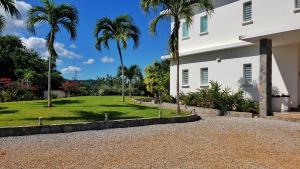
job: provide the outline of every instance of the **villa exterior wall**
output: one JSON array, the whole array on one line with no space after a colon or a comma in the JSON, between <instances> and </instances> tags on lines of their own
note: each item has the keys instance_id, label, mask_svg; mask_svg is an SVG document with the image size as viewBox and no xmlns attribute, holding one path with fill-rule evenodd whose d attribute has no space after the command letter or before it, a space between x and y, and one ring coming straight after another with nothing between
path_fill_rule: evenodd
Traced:
<instances>
[{"instance_id":1,"label":"villa exterior wall","mask_svg":"<svg viewBox=\"0 0 300 169\"><path fill-rule=\"evenodd\" d=\"M182 33L180 33L180 53L218 45L239 42L239 37L245 35L268 32L279 29L300 28L300 13L294 12L295 8L295 0L252 0L252 17L253 23L251 24L243 25L243 4L250 0L214 0L215 8L214 12L208 20L208 34L200 36L200 17L206 14L202 12L196 11L193 20L193 24L190 26L188 39L183 39Z\"/></svg>"},{"instance_id":2,"label":"villa exterior wall","mask_svg":"<svg viewBox=\"0 0 300 169\"><path fill-rule=\"evenodd\" d=\"M259 100L259 70L260 66L259 55L259 47L255 45L251 46L206 53L182 57L180 63L180 91L184 93L193 92L205 86L201 86L201 68L208 68L208 81L216 81L224 87L228 87L235 91L242 89L246 92L246 96L257 101ZM273 94L286 95L291 95L289 107L296 107L299 103L298 97L299 89L299 54L299 46L295 44L294 45L278 46L273 48L272 73L273 81ZM252 64L252 85L243 85L244 68L244 64ZM176 96L176 65L171 61L171 70L170 74L171 79L170 88L171 95ZM182 86L182 70L189 70L189 82L188 86Z\"/></svg>"}]
</instances>

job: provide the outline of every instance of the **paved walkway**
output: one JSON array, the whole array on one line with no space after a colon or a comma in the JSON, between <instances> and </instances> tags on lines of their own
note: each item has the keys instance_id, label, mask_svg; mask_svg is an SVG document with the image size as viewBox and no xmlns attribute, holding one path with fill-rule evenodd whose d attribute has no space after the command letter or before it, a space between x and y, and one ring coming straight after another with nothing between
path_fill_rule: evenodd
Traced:
<instances>
[{"instance_id":1,"label":"paved walkway","mask_svg":"<svg viewBox=\"0 0 300 169\"><path fill-rule=\"evenodd\" d=\"M149 126L133 128L117 129L98 131L92 131L63 134L40 135L20 137L0 138L0 168L6 169L15 168L22 168L27 169L38 168L73 168L83 168L87 169L92 168L120 168L124 169L131 168L197 168L232 169L236 168L251 169L264 168L273 169L288 168L293 169L300 168L300 123L263 119L258 119L215 117L191 123Z\"/></svg>"}]
</instances>

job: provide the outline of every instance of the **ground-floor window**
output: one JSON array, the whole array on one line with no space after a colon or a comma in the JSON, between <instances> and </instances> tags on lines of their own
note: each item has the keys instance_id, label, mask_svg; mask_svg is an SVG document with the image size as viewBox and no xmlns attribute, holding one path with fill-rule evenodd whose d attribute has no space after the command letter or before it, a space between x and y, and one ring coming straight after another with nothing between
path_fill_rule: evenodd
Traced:
<instances>
[{"instance_id":1,"label":"ground-floor window","mask_svg":"<svg viewBox=\"0 0 300 169\"><path fill-rule=\"evenodd\" d=\"M244 80L244 84L247 85L252 84L252 65L250 64L244 64L243 68L244 70L244 78L243 76Z\"/></svg>"},{"instance_id":2,"label":"ground-floor window","mask_svg":"<svg viewBox=\"0 0 300 169\"><path fill-rule=\"evenodd\" d=\"M183 70L182 73L182 85L184 86L188 86L189 82L189 72L186 68L186 70Z\"/></svg>"},{"instance_id":3,"label":"ground-floor window","mask_svg":"<svg viewBox=\"0 0 300 169\"><path fill-rule=\"evenodd\" d=\"M202 68L201 71L201 86L207 86L208 84L208 68Z\"/></svg>"}]
</instances>

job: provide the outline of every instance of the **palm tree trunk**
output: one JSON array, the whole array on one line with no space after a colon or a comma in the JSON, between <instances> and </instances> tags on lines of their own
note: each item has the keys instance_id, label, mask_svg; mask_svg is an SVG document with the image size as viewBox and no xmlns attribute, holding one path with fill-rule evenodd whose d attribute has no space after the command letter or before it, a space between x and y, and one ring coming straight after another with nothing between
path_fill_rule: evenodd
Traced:
<instances>
[{"instance_id":1,"label":"palm tree trunk","mask_svg":"<svg viewBox=\"0 0 300 169\"><path fill-rule=\"evenodd\" d=\"M52 58L51 53L49 57L48 70L48 107L52 107L51 96L51 68Z\"/></svg>"},{"instance_id":2,"label":"palm tree trunk","mask_svg":"<svg viewBox=\"0 0 300 169\"><path fill-rule=\"evenodd\" d=\"M175 41L175 45L174 43L175 47L174 50L176 50L172 53L174 53L174 57L176 61L177 68L176 83L176 95L177 109L177 113L180 114L180 90L179 75L180 67L179 50L179 44L178 42L179 36L180 20L178 19L174 19L176 20L175 23L174 27Z\"/></svg>"},{"instance_id":3,"label":"palm tree trunk","mask_svg":"<svg viewBox=\"0 0 300 169\"><path fill-rule=\"evenodd\" d=\"M132 91L131 86L131 81L129 79L128 87L129 97L132 98L131 89Z\"/></svg>"},{"instance_id":4,"label":"palm tree trunk","mask_svg":"<svg viewBox=\"0 0 300 169\"><path fill-rule=\"evenodd\" d=\"M125 81L124 70L124 66L123 61L122 54L120 46L119 41L117 41L117 45L119 53L121 63L122 73L122 102L125 102Z\"/></svg>"},{"instance_id":5,"label":"palm tree trunk","mask_svg":"<svg viewBox=\"0 0 300 169\"><path fill-rule=\"evenodd\" d=\"M52 95L51 80L51 74L52 64L53 60L52 60L55 55L56 58L56 53L54 47L55 32L53 27L52 26L52 30L51 30L49 39L47 41L47 45L50 56L49 55L48 71L48 107L52 107L52 98L51 93Z\"/></svg>"}]
</instances>

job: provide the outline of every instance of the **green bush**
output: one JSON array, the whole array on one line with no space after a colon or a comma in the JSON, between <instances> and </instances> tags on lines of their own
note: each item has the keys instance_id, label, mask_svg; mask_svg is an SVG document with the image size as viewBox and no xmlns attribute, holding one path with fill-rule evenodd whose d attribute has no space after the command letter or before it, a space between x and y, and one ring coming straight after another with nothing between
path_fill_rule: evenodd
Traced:
<instances>
[{"instance_id":1,"label":"green bush","mask_svg":"<svg viewBox=\"0 0 300 169\"><path fill-rule=\"evenodd\" d=\"M186 94L181 94L180 97L182 103L187 105L208 108L219 109L223 114L227 111L241 111L246 112L257 113L259 109L259 104L255 101L253 101L249 99L244 98L244 91L241 90L235 93L234 93L228 88L222 89L220 85L216 82L211 81L209 88L202 89L198 89L198 91L197 92L193 92Z\"/></svg>"}]
</instances>

